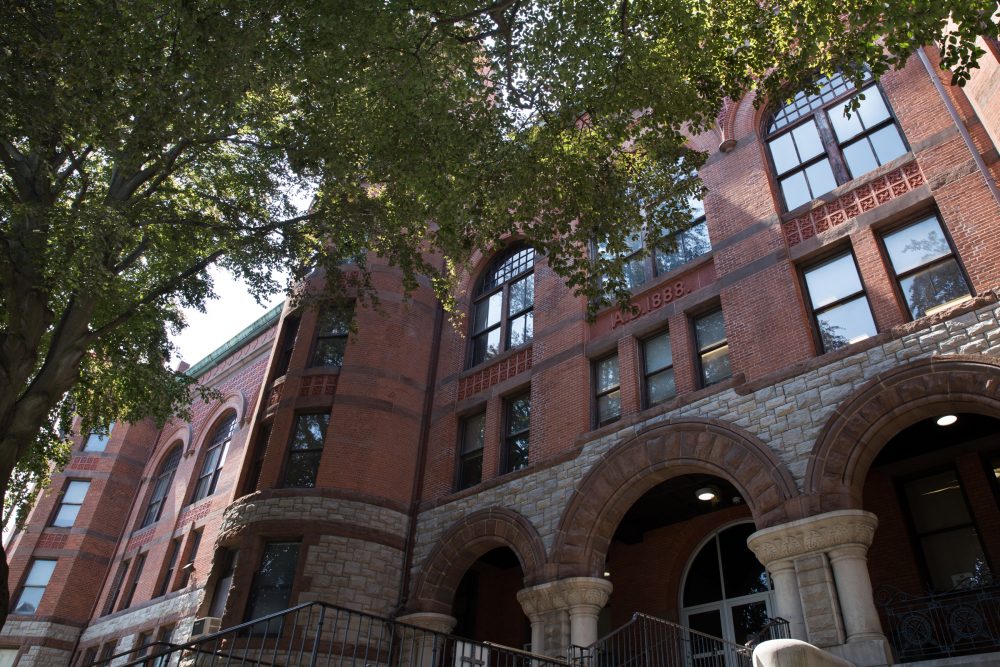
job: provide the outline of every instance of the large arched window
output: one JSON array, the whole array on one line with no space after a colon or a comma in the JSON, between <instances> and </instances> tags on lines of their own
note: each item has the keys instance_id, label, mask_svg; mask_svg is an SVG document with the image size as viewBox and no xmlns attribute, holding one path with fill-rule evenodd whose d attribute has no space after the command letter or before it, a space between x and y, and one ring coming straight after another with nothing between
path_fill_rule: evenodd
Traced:
<instances>
[{"instance_id":1,"label":"large arched window","mask_svg":"<svg viewBox=\"0 0 1000 667\"><path fill-rule=\"evenodd\" d=\"M208 443L192 500L193 503L214 493L236 425L236 413L231 413L222 420L215 429Z\"/></svg>"},{"instance_id":2,"label":"large arched window","mask_svg":"<svg viewBox=\"0 0 1000 667\"><path fill-rule=\"evenodd\" d=\"M470 367L492 358L501 352L531 342L533 334L534 272L534 248L516 244L494 258L476 285L472 317Z\"/></svg>"},{"instance_id":3,"label":"large arched window","mask_svg":"<svg viewBox=\"0 0 1000 667\"><path fill-rule=\"evenodd\" d=\"M766 570L747 546L746 540L756 530L753 523L746 522L730 526L714 533L698 552L689 564L682 592L683 624L695 630L741 644L745 643L751 635L759 631L773 614L773 597L770 580Z\"/></svg>"},{"instance_id":4,"label":"large arched window","mask_svg":"<svg viewBox=\"0 0 1000 667\"><path fill-rule=\"evenodd\" d=\"M765 134L773 170L779 185L786 210L792 210L906 153L908 149L890 108L876 84L867 85L860 90L860 107L847 117L844 112L845 105L858 93L851 82L839 73L832 77L820 79L818 92L809 94L801 90L788 103L770 115Z\"/></svg>"},{"instance_id":5,"label":"large arched window","mask_svg":"<svg viewBox=\"0 0 1000 667\"><path fill-rule=\"evenodd\" d=\"M182 451L181 444L176 444L164 460L156 476L149 502L141 526L146 527L159 520L176 471L180 462Z\"/></svg>"}]
</instances>

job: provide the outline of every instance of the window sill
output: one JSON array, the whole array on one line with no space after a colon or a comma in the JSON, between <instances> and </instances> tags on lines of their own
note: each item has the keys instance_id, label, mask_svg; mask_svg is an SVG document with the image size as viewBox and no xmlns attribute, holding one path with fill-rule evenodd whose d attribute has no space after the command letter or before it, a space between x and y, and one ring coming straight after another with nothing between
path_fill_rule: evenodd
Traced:
<instances>
[{"instance_id":1,"label":"window sill","mask_svg":"<svg viewBox=\"0 0 1000 667\"><path fill-rule=\"evenodd\" d=\"M874 181L910 162L914 159L914 154L910 151L898 157L861 176L851 180L822 195L811 201L801 205L780 215L780 219L782 223L798 218L820 207L834 202L842 196L856 189Z\"/></svg>"}]
</instances>

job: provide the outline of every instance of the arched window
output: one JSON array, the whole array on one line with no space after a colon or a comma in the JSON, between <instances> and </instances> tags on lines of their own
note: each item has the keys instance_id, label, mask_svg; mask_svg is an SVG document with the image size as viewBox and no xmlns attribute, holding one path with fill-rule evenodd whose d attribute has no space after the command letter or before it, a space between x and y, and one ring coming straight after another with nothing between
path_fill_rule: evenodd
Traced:
<instances>
[{"instance_id":1,"label":"arched window","mask_svg":"<svg viewBox=\"0 0 1000 667\"><path fill-rule=\"evenodd\" d=\"M747 546L746 540L757 529L747 521L715 532L697 553L688 566L682 593L683 624L695 630L741 644L745 643L751 635L759 631L773 614L773 596L770 579L764 567ZM694 656L696 665L704 656Z\"/></svg>"},{"instance_id":2,"label":"arched window","mask_svg":"<svg viewBox=\"0 0 1000 667\"><path fill-rule=\"evenodd\" d=\"M182 452L181 445L177 444L164 460L156 476L151 496L141 526L143 528L159 520L162 512L166 497L169 492L176 470L179 464Z\"/></svg>"},{"instance_id":3,"label":"arched window","mask_svg":"<svg viewBox=\"0 0 1000 667\"><path fill-rule=\"evenodd\" d=\"M801 91L788 103L770 115L765 134L774 174L778 182L786 210L792 210L906 153L908 148L887 102L876 84L867 85L860 90L860 107L845 117L844 106L858 93L850 81L839 73L829 78L825 77L818 82L819 92L811 94Z\"/></svg>"},{"instance_id":4,"label":"arched window","mask_svg":"<svg viewBox=\"0 0 1000 667\"><path fill-rule=\"evenodd\" d=\"M477 284L474 296L471 338L470 367L492 358L501 352L531 342L533 334L534 277L533 270L535 252L533 248L516 244L493 259Z\"/></svg>"},{"instance_id":5,"label":"arched window","mask_svg":"<svg viewBox=\"0 0 1000 667\"><path fill-rule=\"evenodd\" d=\"M219 423L208 443L192 500L193 503L214 493L236 425L236 413L232 413Z\"/></svg>"}]
</instances>

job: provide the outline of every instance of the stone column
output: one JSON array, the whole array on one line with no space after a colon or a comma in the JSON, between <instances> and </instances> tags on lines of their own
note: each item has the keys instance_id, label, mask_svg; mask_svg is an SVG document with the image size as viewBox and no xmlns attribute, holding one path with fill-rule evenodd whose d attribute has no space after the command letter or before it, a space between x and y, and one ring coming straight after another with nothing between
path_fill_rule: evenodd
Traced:
<instances>
[{"instance_id":1,"label":"stone column","mask_svg":"<svg viewBox=\"0 0 1000 667\"><path fill-rule=\"evenodd\" d=\"M532 625L532 652L552 656L564 656L568 645L589 646L597 640L597 621L599 613L607 601L613 585L605 579L588 577L574 577L525 588L518 592L517 597Z\"/></svg>"},{"instance_id":2,"label":"stone column","mask_svg":"<svg viewBox=\"0 0 1000 667\"><path fill-rule=\"evenodd\" d=\"M402 640L399 651L400 657L399 664L405 664L414 667L433 667L440 664L440 655L445 649L445 645L440 635L434 633L450 634L457 623L457 619L445 614L429 612L417 612L397 617L396 621L430 631L425 633L415 629L402 631Z\"/></svg>"},{"instance_id":3,"label":"stone column","mask_svg":"<svg viewBox=\"0 0 1000 667\"><path fill-rule=\"evenodd\" d=\"M795 521L758 531L748 538L748 545L772 575L779 615L789 621L792 637L805 640L853 662L861 667L888 664L888 648L878 617L867 567L867 552L877 526L877 516L861 510L839 510Z\"/></svg>"}]
</instances>

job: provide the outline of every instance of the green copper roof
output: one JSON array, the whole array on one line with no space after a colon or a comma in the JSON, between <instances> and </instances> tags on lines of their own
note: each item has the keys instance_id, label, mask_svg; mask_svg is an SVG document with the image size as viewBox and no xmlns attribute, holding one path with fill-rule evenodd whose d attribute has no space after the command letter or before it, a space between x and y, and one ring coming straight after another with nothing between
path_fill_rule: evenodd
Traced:
<instances>
[{"instance_id":1,"label":"green copper roof","mask_svg":"<svg viewBox=\"0 0 1000 667\"><path fill-rule=\"evenodd\" d=\"M280 315L284 302L277 305L237 334L227 342L186 370L185 374L191 377L199 377L216 366L277 321Z\"/></svg>"}]
</instances>

